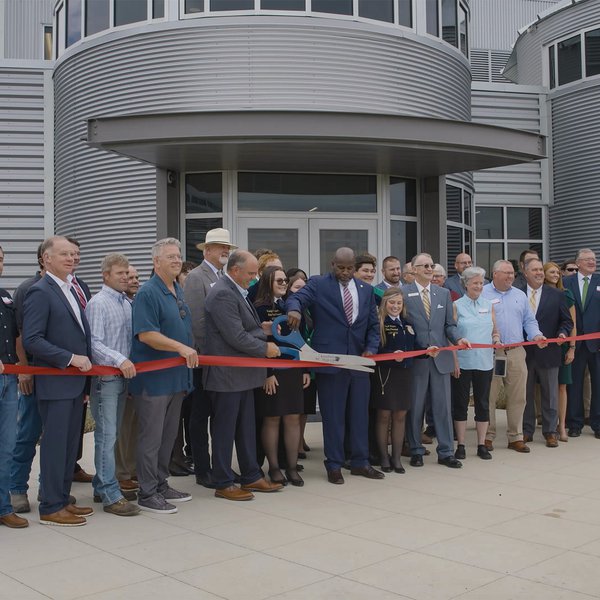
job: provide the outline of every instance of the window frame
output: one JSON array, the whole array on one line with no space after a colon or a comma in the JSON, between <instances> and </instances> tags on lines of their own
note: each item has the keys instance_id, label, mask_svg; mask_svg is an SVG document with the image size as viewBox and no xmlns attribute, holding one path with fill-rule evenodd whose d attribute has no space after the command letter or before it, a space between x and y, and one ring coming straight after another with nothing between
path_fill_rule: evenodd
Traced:
<instances>
[{"instance_id":1,"label":"window frame","mask_svg":"<svg viewBox=\"0 0 600 600\"><path fill-rule=\"evenodd\" d=\"M460 215L461 221L455 221L447 219L447 210L446 208L445 222L446 232L450 226L461 230L461 252L466 252L466 232L470 232L470 248L468 252L475 262L476 256L476 242L475 221L474 216L475 212L474 191L463 184L455 181L447 179L445 183L444 194L448 186L456 188L460 190ZM470 203L469 212L471 219L470 225L465 224L465 194L470 195ZM454 257L447 256L448 265L445 265L449 276L453 273L450 262Z\"/></svg>"}]
</instances>

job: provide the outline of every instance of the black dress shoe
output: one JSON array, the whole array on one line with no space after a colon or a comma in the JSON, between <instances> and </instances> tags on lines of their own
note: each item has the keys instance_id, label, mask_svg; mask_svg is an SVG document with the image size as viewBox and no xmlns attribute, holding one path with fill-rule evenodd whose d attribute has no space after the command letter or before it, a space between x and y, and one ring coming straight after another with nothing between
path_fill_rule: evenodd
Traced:
<instances>
[{"instance_id":1,"label":"black dress shoe","mask_svg":"<svg viewBox=\"0 0 600 600\"><path fill-rule=\"evenodd\" d=\"M414 467L422 467L424 463L423 462L423 457L420 455L412 455L410 459L410 465Z\"/></svg>"},{"instance_id":2,"label":"black dress shoe","mask_svg":"<svg viewBox=\"0 0 600 600\"><path fill-rule=\"evenodd\" d=\"M286 469L285 474L287 479L286 484L289 482L292 486L300 487L304 486L304 481L297 471L294 471Z\"/></svg>"},{"instance_id":3,"label":"black dress shoe","mask_svg":"<svg viewBox=\"0 0 600 600\"><path fill-rule=\"evenodd\" d=\"M466 457L466 452L465 445L463 444L458 444L454 455L456 459L465 459Z\"/></svg>"},{"instance_id":4,"label":"black dress shoe","mask_svg":"<svg viewBox=\"0 0 600 600\"><path fill-rule=\"evenodd\" d=\"M307 454L306 453L302 451L303 452L298 452L298 459L301 460L305 460L307 458Z\"/></svg>"},{"instance_id":5,"label":"black dress shoe","mask_svg":"<svg viewBox=\"0 0 600 600\"><path fill-rule=\"evenodd\" d=\"M385 475L381 472L375 469L371 465L367 465L369 466L351 468L351 475L361 476L365 477L369 479L378 479L376 480L384 479Z\"/></svg>"},{"instance_id":6,"label":"black dress shoe","mask_svg":"<svg viewBox=\"0 0 600 600\"><path fill-rule=\"evenodd\" d=\"M581 429L571 428L568 430L568 437L579 437L581 434Z\"/></svg>"},{"instance_id":7,"label":"black dress shoe","mask_svg":"<svg viewBox=\"0 0 600 600\"><path fill-rule=\"evenodd\" d=\"M478 445L477 452L477 456L482 459L487 460L488 460L492 459L492 455L488 449L483 443L482 445Z\"/></svg>"},{"instance_id":8,"label":"black dress shoe","mask_svg":"<svg viewBox=\"0 0 600 600\"><path fill-rule=\"evenodd\" d=\"M349 470L351 469L350 462L349 460L346 460L342 466L343 469Z\"/></svg>"},{"instance_id":9,"label":"black dress shoe","mask_svg":"<svg viewBox=\"0 0 600 600\"><path fill-rule=\"evenodd\" d=\"M330 483L340 485L345 483L344 478L342 474L340 469L333 469L331 470L327 470L327 478Z\"/></svg>"},{"instance_id":10,"label":"black dress shoe","mask_svg":"<svg viewBox=\"0 0 600 600\"><path fill-rule=\"evenodd\" d=\"M395 473L403 474L406 472L405 469L402 464L399 460L398 463L392 462L391 463L393 469Z\"/></svg>"},{"instance_id":11,"label":"black dress shoe","mask_svg":"<svg viewBox=\"0 0 600 600\"><path fill-rule=\"evenodd\" d=\"M203 474L196 474L196 482L197 484L209 489L215 489L216 487L212 480L211 474L212 473L208 472Z\"/></svg>"},{"instance_id":12,"label":"black dress shoe","mask_svg":"<svg viewBox=\"0 0 600 600\"><path fill-rule=\"evenodd\" d=\"M460 468L462 467L462 463L457 459L453 456L447 456L449 457L442 458L438 458L438 464L440 464L446 466L450 468Z\"/></svg>"},{"instance_id":13,"label":"black dress shoe","mask_svg":"<svg viewBox=\"0 0 600 600\"><path fill-rule=\"evenodd\" d=\"M383 466L381 467L381 471L385 473L391 473L393 469L391 465L389 466Z\"/></svg>"}]
</instances>

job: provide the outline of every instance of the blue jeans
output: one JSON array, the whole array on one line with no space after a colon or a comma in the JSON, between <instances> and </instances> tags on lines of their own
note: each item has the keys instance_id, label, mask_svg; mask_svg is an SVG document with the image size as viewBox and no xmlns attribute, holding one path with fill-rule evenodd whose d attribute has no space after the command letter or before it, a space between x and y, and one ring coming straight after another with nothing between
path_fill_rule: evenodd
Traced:
<instances>
[{"instance_id":1,"label":"blue jeans","mask_svg":"<svg viewBox=\"0 0 600 600\"><path fill-rule=\"evenodd\" d=\"M36 447L42 431L42 425L38 405L34 395L25 395L19 394L18 403L18 413L16 429L16 442L10 464L10 494L26 494L29 488L28 483L31 471L32 463L36 453Z\"/></svg>"},{"instance_id":2,"label":"blue jeans","mask_svg":"<svg viewBox=\"0 0 600 600\"><path fill-rule=\"evenodd\" d=\"M113 504L123 497L115 474L115 446L124 410L127 391L127 383L125 379L119 376L93 377L90 398L90 407L95 423L94 441L95 445L95 462L96 474L93 480L93 486L95 494L100 496L105 506Z\"/></svg>"},{"instance_id":3,"label":"blue jeans","mask_svg":"<svg viewBox=\"0 0 600 600\"><path fill-rule=\"evenodd\" d=\"M13 375L0 375L0 517L13 513L13 509L10 500L10 488L11 462L16 440L16 429L18 405L17 384L17 378Z\"/></svg>"}]
</instances>

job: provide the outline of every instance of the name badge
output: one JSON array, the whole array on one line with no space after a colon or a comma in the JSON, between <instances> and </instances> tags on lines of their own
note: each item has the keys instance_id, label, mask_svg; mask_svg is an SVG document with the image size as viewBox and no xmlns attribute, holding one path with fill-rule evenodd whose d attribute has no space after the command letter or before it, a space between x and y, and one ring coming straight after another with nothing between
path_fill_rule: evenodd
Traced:
<instances>
[{"instance_id":1,"label":"name badge","mask_svg":"<svg viewBox=\"0 0 600 600\"><path fill-rule=\"evenodd\" d=\"M479 309L478 312L480 314L485 314L489 313L489 310L487 309Z\"/></svg>"},{"instance_id":2,"label":"name badge","mask_svg":"<svg viewBox=\"0 0 600 600\"><path fill-rule=\"evenodd\" d=\"M12 299L11 299L7 297L2 297L2 300L5 305L12 305L13 303Z\"/></svg>"},{"instance_id":3,"label":"name badge","mask_svg":"<svg viewBox=\"0 0 600 600\"><path fill-rule=\"evenodd\" d=\"M438 304L437 307L437 309L442 309L445 307L442 305Z\"/></svg>"},{"instance_id":4,"label":"name badge","mask_svg":"<svg viewBox=\"0 0 600 600\"><path fill-rule=\"evenodd\" d=\"M600 291L600 286L597 286L596 291Z\"/></svg>"},{"instance_id":5,"label":"name badge","mask_svg":"<svg viewBox=\"0 0 600 600\"><path fill-rule=\"evenodd\" d=\"M210 283L210 287L212 288L215 284L216 286L216 282L212 283Z\"/></svg>"},{"instance_id":6,"label":"name badge","mask_svg":"<svg viewBox=\"0 0 600 600\"><path fill-rule=\"evenodd\" d=\"M491 304L495 305L496 304L500 303L501 301L500 299L496 298L491 300Z\"/></svg>"},{"instance_id":7,"label":"name badge","mask_svg":"<svg viewBox=\"0 0 600 600\"><path fill-rule=\"evenodd\" d=\"M408 296L411 297L415 297L419 296L419 293L417 292L412 292L414 293L409 293Z\"/></svg>"}]
</instances>

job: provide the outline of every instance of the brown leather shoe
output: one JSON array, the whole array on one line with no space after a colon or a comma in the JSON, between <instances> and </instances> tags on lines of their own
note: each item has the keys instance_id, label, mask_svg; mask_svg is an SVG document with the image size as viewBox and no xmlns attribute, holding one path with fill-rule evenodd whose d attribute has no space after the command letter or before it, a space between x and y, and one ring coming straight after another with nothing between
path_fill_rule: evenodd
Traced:
<instances>
[{"instance_id":1,"label":"brown leather shoe","mask_svg":"<svg viewBox=\"0 0 600 600\"><path fill-rule=\"evenodd\" d=\"M548 434L545 436L546 442L546 446L550 448L553 448L558 447L558 440L556 435L552 434Z\"/></svg>"},{"instance_id":2,"label":"brown leather shoe","mask_svg":"<svg viewBox=\"0 0 600 600\"><path fill-rule=\"evenodd\" d=\"M530 448L526 445L524 441L520 440L516 440L518 441L508 443L508 448L516 451L520 453L528 453L530 452Z\"/></svg>"},{"instance_id":3,"label":"brown leather shoe","mask_svg":"<svg viewBox=\"0 0 600 600\"><path fill-rule=\"evenodd\" d=\"M241 487L242 490L253 492L262 492L266 493L275 492L281 490L284 486L280 483L268 482L265 478L261 478L254 482L249 484L242 484Z\"/></svg>"},{"instance_id":4,"label":"brown leather shoe","mask_svg":"<svg viewBox=\"0 0 600 600\"><path fill-rule=\"evenodd\" d=\"M127 480L123 480L119 481L119 485L121 490L124 491L131 491L135 492L139 491L139 483L136 481L131 480L133 479L129 479Z\"/></svg>"},{"instance_id":5,"label":"brown leather shoe","mask_svg":"<svg viewBox=\"0 0 600 600\"><path fill-rule=\"evenodd\" d=\"M40 515L40 523L44 525L50 525L66 527L84 526L87 522L86 519L80 516L75 515L64 508L59 511L44 515Z\"/></svg>"},{"instance_id":6,"label":"brown leather shoe","mask_svg":"<svg viewBox=\"0 0 600 600\"><path fill-rule=\"evenodd\" d=\"M525 443L529 443L533 441L533 436L527 434L523 434L523 442Z\"/></svg>"},{"instance_id":7,"label":"brown leather shoe","mask_svg":"<svg viewBox=\"0 0 600 600\"><path fill-rule=\"evenodd\" d=\"M236 501L246 501L251 500L255 497L251 492L241 489L233 485L227 488L217 489L215 491L215 497L222 498L229 500Z\"/></svg>"},{"instance_id":8,"label":"brown leather shoe","mask_svg":"<svg viewBox=\"0 0 600 600\"><path fill-rule=\"evenodd\" d=\"M90 507L81 507L74 505L70 504L64 507L70 514L77 516L84 517L88 517L94 514L94 510Z\"/></svg>"},{"instance_id":9,"label":"brown leather shoe","mask_svg":"<svg viewBox=\"0 0 600 600\"><path fill-rule=\"evenodd\" d=\"M428 445L433 443L433 439L428 435L426 433L422 433L421 436L421 443L424 444L428 444Z\"/></svg>"},{"instance_id":10,"label":"brown leather shoe","mask_svg":"<svg viewBox=\"0 0 600 600\"><path fill-rule=\"evenodd\" d=\"M4 516L0 517L0 524L6 526L10 528L25 528L29 526L29 522L25 519L19 516L13 512Z\"/></svg>"},{"instance_id":11,"label":"brown leather shoe","mask_svg":"<svg viewBox=\"0 0 600 600\"><path fill-rule=\"evenodd\" d=\"M73 482L86 483L91 483L93 480L93 475L91 475L87 473L82 469L81 469L74 473L73 478Z\"/></svg>"},{"instance_id":12,"label":"brown leather shoe","mask_svg":"<svg viewBox=\"0 0 600 600\"><path fill-rule=\"evenodd\" d=\"M494 449L493 443L492 440L485 439L484 444L487 450L489 451L493 451Z\"/></svg>"},{"instance_id":13,"label":"brown leather shoe","mask_svg":"<svg viewBox=\"0 0 600 600\"><path fill-rule=\"evenodd\" d=\"M334 469L330 470L327 470L327 478L330 483L340 485L345 483L344 478L340 469Z\"/></svg>"}]
</instances>

